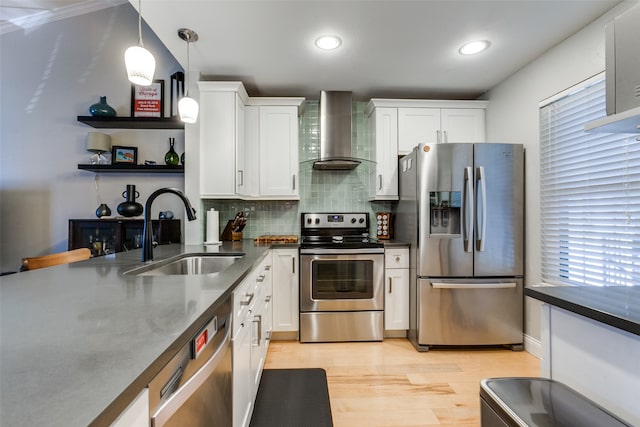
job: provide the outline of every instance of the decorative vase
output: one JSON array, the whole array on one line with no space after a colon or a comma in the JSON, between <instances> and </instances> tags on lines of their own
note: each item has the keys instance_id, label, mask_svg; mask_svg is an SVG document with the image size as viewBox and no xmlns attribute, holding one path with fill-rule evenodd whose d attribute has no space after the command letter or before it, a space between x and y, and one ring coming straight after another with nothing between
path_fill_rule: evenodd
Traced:
<instances>
[{"instance_id":1,"label":"decorative vase","mask_svg":"<svg viewBox=\"0 0 640 427\"><path fill-rule=\"evenodd\" d=\"M143 212L143 206L139 203L135 201L136 197L139 197L139 193L135 189L135 185L126 185L126 191L121 194L127 200L118 205L117 210L119 214L125 217L132 217L141 215Z\"/></svg>"},{"instance_id":2,"label":"decorative vase","mask_svg":"<svg viewBox=\"0 0 640 427\"><path fill-rule=\"evenodd\" d=\"M111 214L111 209L105 203L101 203L95 212L97 217L100 218L104 216L110 216Z\"/></svg>"},{"instance_id":3,"label":"decorative vase","mask_svg":"<svg viewBox=\"0 0 640 427\"><path fill-rule=\"evenodd\" d=\"M165 161L166 165L173 166L177 166L179 163L180 159L174 148L175 138L171 137L173 138L169 138L170 147L169 151L165 154Z\"/></svg>"},{"instance_id":4,"label":"decorative vase","mask_svg":"<svg viewBox=\"0 0 640 427\"><path fill-rule=\"evenodd\" d=\"M116 110L109 105L108 106L106 96L101 96L99 102L94 104L90 106L89 111L92 116L96 116L111 117L116 115Z\"/></svg>"}]
</instances>

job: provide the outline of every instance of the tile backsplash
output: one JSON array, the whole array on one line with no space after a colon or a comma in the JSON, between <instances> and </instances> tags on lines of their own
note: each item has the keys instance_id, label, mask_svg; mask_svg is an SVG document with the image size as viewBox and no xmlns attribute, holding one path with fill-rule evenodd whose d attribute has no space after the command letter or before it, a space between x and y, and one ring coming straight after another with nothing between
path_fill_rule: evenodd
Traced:
<instances>
[{"instance_id":1,"label":"tile backsplash","mask_svg":"<svg viewBox=\"0 0 640 427\"><path fill-rule=\"evenodd\" d=\"M202 199L203 208L207 210L213 208L220 211L220 227L224 228L226 222L234 217L236 212L243 211L248 215L247 225L243 231L243 238L253 238L264 234L279 235L299 235L300 225L300 214L304 212L325 212L334 211L357 212L369 212L372 220L374 211L391 211L392 202L369 202L370 177L374 164L369 160L373 157L372 148L369 143L369 131L365 115L366 102L354 102L352 113L352 155L362 161L361 165L350 171L316 171L312 169L312 162L319 156L319 101L306 101L305 112L300 119L300 142L299 149L300 169L299 173L300 201L253 201L213 199Z\"/></svg>"}]
</instances>

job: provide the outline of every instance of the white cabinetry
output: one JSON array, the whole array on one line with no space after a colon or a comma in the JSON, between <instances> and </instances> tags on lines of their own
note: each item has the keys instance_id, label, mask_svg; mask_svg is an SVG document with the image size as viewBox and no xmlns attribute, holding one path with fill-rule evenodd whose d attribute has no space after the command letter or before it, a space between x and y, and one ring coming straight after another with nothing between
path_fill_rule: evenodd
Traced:
<instances>
[{"instance_id":1,"label":"white cabinetry","mask_svg":"<svg viewBox=\"0 0 640 427\"><path fill-rule=\"evenodd\" d=\"M237 198L236 180L237 168L242 167L243 161L237 164L236 149L243 146L245 129L244 116L244 110L248 97L241 83L237 82L199 82L200 101L200 195L204 198Z\"/></svg>"},{"instance_id":2,"label":"white cabinetry","mask_svg":"<svg viewBox=\"0 0 640 427\"><path fill-rule=\"evenodd\" d=\"M370 192L370 200L398 200L398 170L397 166L398 146L398 117L396 108L389 108L381 107L373 110L369 118L370 134L371 139L370 144L375 153L374 159L376 163L375 168L372 169L370 183L371 187Z\"/></svg>"},{"instance_id":3,"label":"white cabinetry","mask_svg":"<svg viewBox=\"0 0 640 427\"><path fill-rule=\"evenodd\" d=\"M485 111L488 101L411 100L407 99L375 99L370 101L365 112L369 120L370 133L372 140L371 145L375 150L376 171L372 173L369 200L398 200L398 157L410 153L419 143L485 142Z\"/></svg>"},{"instance_id":4,"label":"white cabinetry","mask_svg":"<svg viewBox=\"0 0 640 427\"><path fill-rule=\"evenodd\" d=\"M299 128L298 117L302 110L304 98L277 98L249 97L241 82L209 82L198 82L200 93L200 194L202 198L226 198L292 200L299 200L298 163Z\"/></svg>"},{"instance_id":5,"label":"white cabinetry","mask_svg":"<svg viewBox=\"0 0 640 427\"><path fill-rule=\"evenodd\" d=\"M269 343L270 329L271 303L272 299L271 276L271 253L268 253L258 266L251 271L238 287L234 290L232 298L233 304L233 330L232 341L233 363L233 427L245 427L249 425L256 395Z\"/></svg>"},{"instance_id":6,"label":"white cabinetry","mask_svg":"<svg viewBox=\"0 0 640 427\"><path fill-rule=\"evenodd\" d=\"M273 249L273 330L278 336L287 339L297 339L299 328L299 289L298 266L299 262L297 249Z\"/></svg>"},{"instance_id":7,"label":"white cabinetry","mask_svg":"<svg viewBox=\"0 0 640 427\"><path fill-rule=\"evenodd\" d=\"M385 331L409 330L409 248L386 248L385 254Z\"/></svg>"},{"instance_id":8,"label":"white cabinetry","mask_svg":"<svg viewBox=\"0 0 640 427\"><path fill-rule=\"evenodd\" d=\"M138 396L116 420L111 425L111 427L149 427L149 393L148 388L145 388Z\"/></svg>"},{"instance_id":9,"label":"white cabinetry","mask_svg":"<svg viewBox=\"0 0 640 427\"><path fill-rule=\"evenodd\" d=\"M295 200L299 199L299 158L298 153L299 135L298 112L304 98L252 98L249 102L262 104L248 107L251 111L247 116L247 145L253 148L247 154L257 153L256 157L250 160L253 167L249 168L245 173L252 190L244 195L262 199ZM269 102L293 105L261 105Z\"/></svg>"},{"instance_id":10,"label":"white cabinetry","mask_svg":"<svg viewBox=\"0 0 640 427\"><path fill-rule=\"evenodd\" d=\"M421 143L470 143L483 142L485 138L485 129L484 108L414 108L398 108L398 149L401 154L407 154L417 145Z\"/></svg>"}]
</instances>

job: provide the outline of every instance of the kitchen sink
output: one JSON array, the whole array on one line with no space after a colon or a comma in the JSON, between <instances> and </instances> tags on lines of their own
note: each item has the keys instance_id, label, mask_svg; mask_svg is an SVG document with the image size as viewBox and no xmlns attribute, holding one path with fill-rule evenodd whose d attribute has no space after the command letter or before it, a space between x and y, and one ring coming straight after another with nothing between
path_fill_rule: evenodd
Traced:
<instances>
[{"instance_id":1,"label":"kitchen sink","mask_svg":"<svg viewBox=\"0 0 640 427\"><path fill-rule=\"evenodd\" d=\"M124 273L126 275L149 276L186 275L202 275L218 273L227 269L244 256L244 254L233 253L235 254L203 254L196 255L190 254L181 256L178 258L172 258L152 264L139 267Z\"/></svg>"}]
</instances>

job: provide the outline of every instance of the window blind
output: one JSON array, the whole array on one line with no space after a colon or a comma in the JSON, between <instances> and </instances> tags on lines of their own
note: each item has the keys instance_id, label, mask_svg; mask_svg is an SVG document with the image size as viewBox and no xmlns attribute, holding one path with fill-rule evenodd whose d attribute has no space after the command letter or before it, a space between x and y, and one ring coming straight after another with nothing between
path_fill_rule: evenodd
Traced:
<instances>
[{"instance_id":1,"label":"window blind","mask_svg":"<svg viewBox=\"0 0 640 427\"><path fill-rule=\"evenodd\" d=\"M584 131L585 123L605 116L605 83L603 77L571 90L567 95L540 108L541 249L542 279L546 283L560 285L632 286L640 284L640 142L635 135L610 134Z\"/></svg>"}]
</instances>

